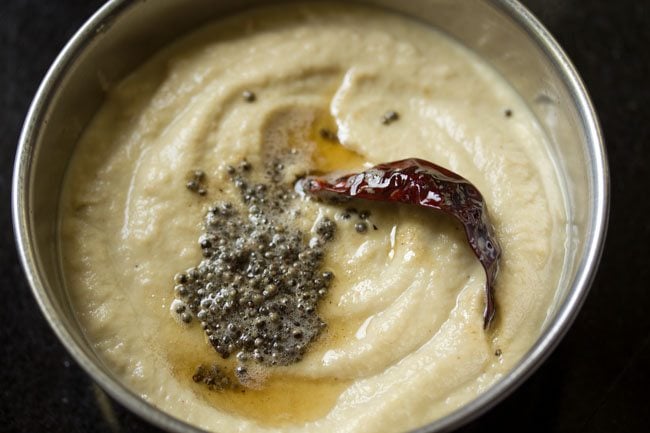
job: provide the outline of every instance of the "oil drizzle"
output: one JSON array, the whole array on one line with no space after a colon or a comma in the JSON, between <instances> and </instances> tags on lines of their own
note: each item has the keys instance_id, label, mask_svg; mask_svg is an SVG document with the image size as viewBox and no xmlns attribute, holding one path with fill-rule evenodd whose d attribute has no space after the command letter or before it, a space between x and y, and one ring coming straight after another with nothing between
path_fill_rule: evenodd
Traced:
<instances>
[{"instance_id":1,"label":"oil drizzle","mask_svg":"<svg viewBox=\"0 0 650 433\"><path fill-rule=\"evenodd\" d=\"M312 157L313 171L320 173L325 173L334 171L353 170L361 168L368 162L362 155L346 147L339 142L336 136L337 127L334 118L328 114L322 114L315 119L308 139L316 144Z\"/></svg>"},{"instance_id":2,"label":"oil drizzle","mask_svg":"<svg viewBox=\"0 0 650 433\"><path fill-rule=\"evenodd\" d=\"M203 384L194 382L192 378L197 367L202 364L207 365L216 364L223 368L223 372L231 372L235 362L231 360L223 360L212 352L206 343L206 350L192 350L182 344L165 346L176 350L168 350L167 361L171 367L174 375L183 386L191 389L198 398L217 410L254 421L261 425L272 426L280 426L304 423L320 419L327 415L335 405L339 396L349 385L351 381L333 378L321 379L311 379L287 375L274 368L265 367L270 374L259 389L248 388L241 386L220 390L211 390ZM231 379L235 384L238 380L232 376Z\"/></svg>"}]
</instances>

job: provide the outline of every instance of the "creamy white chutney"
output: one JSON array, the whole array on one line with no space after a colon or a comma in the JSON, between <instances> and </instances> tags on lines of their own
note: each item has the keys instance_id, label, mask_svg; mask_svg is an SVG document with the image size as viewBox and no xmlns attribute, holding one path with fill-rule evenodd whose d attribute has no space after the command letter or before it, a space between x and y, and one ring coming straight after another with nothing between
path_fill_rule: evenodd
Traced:
<instances>
[{"instance_id":1,"label":"creamy white chutney","mask_svg":"<svg viewBox=\"0 0 650 433\"><path fill-rule=\"evenodd\" d=\"M565 201L545 136L525 104L505 80L473 53L432 28L389 12L346 5L318 4L259 9L213 23L167 47L109 91L105 103L81 138L68 170L60 210L60 244L65 281L77 318L98 354L120 379L151 404L189 423L213 431L362 432L406 431L443 416L474 399L507 373L537 339L554 298L564 259L567 224ZM200 362L222 362L195 321L189 326L180 324L170 315L175 272L196 265L202 257L197 242L206 212L214 202L235 194L225 176L225 166L246 159L256 167L271 149L284 146L300 149L306 160L292 168L294 174L313 169L361 169L377 163L417 156L448 168L473 182L484 196L503 251L495 292L498 314L490 330L483 330L485 272L468 245L462 228L452 217L406 205L356 204L370 211L369 225L377 227L359 235L341 216L341 206L302 200L293 204L301 212L305 233L325 215L338 223L337 238L328 246L325 267L335 272L334 284L318 310L328 327L298 364L268 368L266 384L244 392L210 391L192 381L192 371ZM206 171L208 194L203 198L186 190L187 173L196 168ZM342 147L329 149L316 133L323 124L337 131ZM399 119L389 125L381 124L382 115L391 109L399 113ZM257 100L246 103L241 92L253 91Z\"/></svg>"}]
</instances>

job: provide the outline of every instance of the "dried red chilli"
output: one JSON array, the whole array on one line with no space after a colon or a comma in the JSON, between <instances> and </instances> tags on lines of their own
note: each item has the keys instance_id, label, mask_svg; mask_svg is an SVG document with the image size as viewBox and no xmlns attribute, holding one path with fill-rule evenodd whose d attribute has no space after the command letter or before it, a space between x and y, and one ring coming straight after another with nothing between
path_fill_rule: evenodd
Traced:
<instances>
[{"instance_id":1,"label":"dried red chilli","mask_svg":"<svg viewBox=\"0 0 650 433\"><path fill-rule=\"evenodd\" d=\"M486 275L484 319L484 328L488 327L495 316L494 284L498 271L498 261L501 251L488 215L487 207L478 189L465 179L454 172L422 159L411 158L399 161L379 164L365 171L341 176L310 176L298 181L297 188L310 195L322 198L356 198L376 201L408 203L442 211L454 217L463 224L469 244L484 268Z\"/></svg>"}]
</instances>

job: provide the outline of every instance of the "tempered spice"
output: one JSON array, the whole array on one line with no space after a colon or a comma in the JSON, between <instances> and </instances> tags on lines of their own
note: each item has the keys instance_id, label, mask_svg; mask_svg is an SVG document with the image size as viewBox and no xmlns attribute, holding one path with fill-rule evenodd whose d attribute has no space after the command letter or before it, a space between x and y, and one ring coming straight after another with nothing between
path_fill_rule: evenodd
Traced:
<instances>
[{"instance_id":1,"label":"tempered spice","mask_svg":"<svg viewBox=\"0 0 650 433\"><path fill-rule=\"evenodd\" d=\"M396 111L390 110L383 115L381 119L381 123L385 125L388 125L398 120L400 116L399 115Z\"/></svg>"},{"instance_id":2,"label":"tempered spice","mask_svg":"<svg viewBox=\"0 0 650 433\"><path fill-rule=\"evenodd\" d=\"M249 103L255 102L257 98L255 93L251 92L253 91L246 90L242 92L242 97L244 100L245 101Z\"/></svg>"},{"instance_id":3,"label":"tempered spice","mask_svg":"<svg viewBox=\"0 0 650 433\"><path fill-rule=\"evenodd\" d=\"M239 201L223 201L214 205L206 215L203 232L198 240L203 259L198 265L176 275L174 292L176 297L171 309L185 324L197 319L212 346L221 357L228 358L235 355L238 363L233 374L242 382L246 381L247 363L253 362L265 365L288 365L301 359L308 346L326 326L316 312L317 304L327 293L333 278L332 272L321 270L325 245L336 236L336 224L326 217L316 222L315 233L311 237L293 226L288 204L297 197L290 183L282 183L284 164L277 160L270 161L266 167L260 167L266 174L265 182L254 181L256 170L250 162L243 160L235 167L226 167L226 171L239 194ZM204 368L194 376L202 382L218 375L216 371L210 370L211 374Z\"/></svg>"},{"instance_id":4,"label":"tempered spice","mask_svg":"<svg viewBox=\"0 0 650 433\"><path fill-rule=\"evenodd\" d=\"M485 329L489 326L495 316L494 291L494 284L498 271L498 260L501 254L501 250L487 212L487 207L478 189L468 181L454 172L422 159L412 158L378 165L363 172L334 177L308 177L298 181L297 189L309 194L323 198L356 198L377 201L407 203L442 211L454 217L463 224L469 244L484 268L486 275L484 321Z\"/></svg>"},{"instance_id":5,"label":"tempered spice","mask_svg":"<svg viewBox=\"0 0 650 433\"><path fill-rule=\"evenodd\" d=\"M190 173L188 181L186 183L186 188L190 191L194 192L202 196L207 195L207 190L205 184L205 172L201 170L195 170Z\"/></svg>"}]
</instances>

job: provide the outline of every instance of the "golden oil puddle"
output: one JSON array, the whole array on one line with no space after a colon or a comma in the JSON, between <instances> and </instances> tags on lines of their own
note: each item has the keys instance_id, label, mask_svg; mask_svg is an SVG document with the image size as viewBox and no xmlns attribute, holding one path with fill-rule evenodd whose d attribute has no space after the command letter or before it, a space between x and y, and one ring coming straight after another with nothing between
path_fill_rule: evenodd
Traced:
<instances>
[{"instance_id":1,"label":"golden oil puddle","mask_svg":"<svg viewBox=\"0 0 650 433\"><path fill-rule=\"evenodd\" d=\"M239 390L217 391L201 390L204 398L214 406L224 411L254 420L264 425L275 426L303 423L323 418L334 407L339 396L348 385L348 381L302 379L278 376L269 378L262 389L243 388Z\"/></svg>"},{"instance_id":2,"label":"golden oil puddle","mask_svg":"<svg viewBox=\"0 0 650 433\"><path fill-rule=\"evenodd\" d=\"M337 130L336 122L332 116L328 114L322 114L314 120L308 139L317 145L312 155L313 170L319 173L325 173L335 171L358 171L362 169L367 161L362 155L342 145L338 140L336 136Z\"/></svg>"},{"instance_id":3,"label":"golden oil puddle","mask_svg":"<svg viewBox=\"0 0 650 433\"><path fill-rule=\"evenodd\" d=\"M174 343L165 345L168 349L167 360L173 373L182 385L192 390L196 396L218 410L252 420L266 426L279 426L303 423L323 418L334 407L339 396L350 384L349 380L329 379L309 379L275 373L273 368L268 368L269 376L258 390L241 386L232 389L210 390L206 385L194 382L192 378L199 365L212 365L216 363L231 379L234 383L238 383L232 372L236 363L233 357L227 360L221 359L205 340L198 345L195 337L202 334L193 329L178 328L185 338L194 335L189 339L178 338Z\"/></svg>"}]
</instances>

